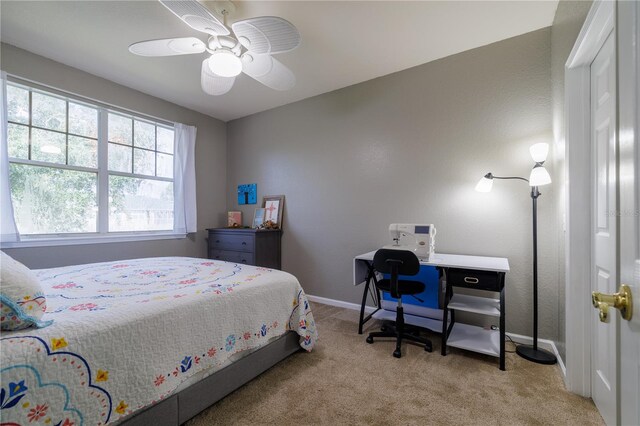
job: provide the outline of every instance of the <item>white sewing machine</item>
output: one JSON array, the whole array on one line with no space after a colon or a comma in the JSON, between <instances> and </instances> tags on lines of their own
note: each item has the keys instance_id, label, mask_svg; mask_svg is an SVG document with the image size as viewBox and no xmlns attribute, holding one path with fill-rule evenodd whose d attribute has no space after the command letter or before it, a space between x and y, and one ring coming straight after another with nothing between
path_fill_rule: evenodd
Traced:
<instances>
[{"instance_id":1,"label":"white sewing machine","mask_svg":"<svg viewBox=\"0 0 640 426\"><path fill-rule=\"evenodd\" d=\"M389 226L389 232L394 242L393 245L384 246L384 248L391 249L396 249L413 251L419 259L429 261L434 252L436 230L434 224L406 224L394 223Z\"/></svg>"}]
</instances>

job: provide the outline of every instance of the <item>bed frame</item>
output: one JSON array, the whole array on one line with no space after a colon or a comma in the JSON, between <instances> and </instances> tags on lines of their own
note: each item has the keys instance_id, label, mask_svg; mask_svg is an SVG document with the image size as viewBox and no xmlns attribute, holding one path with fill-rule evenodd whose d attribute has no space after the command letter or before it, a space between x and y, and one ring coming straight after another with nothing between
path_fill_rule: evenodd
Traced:
<instances>
[{"instance_id":1,"label":"bed frame","mask_svg":"<svg viewBox=\"0 0 640 426\"><path fill-rule=\"evenodd\" d=\"M174 426L182 424L224 397L297 351L301 350L297 333L290 331L271 343L240 359L198 382L125 420L122 424L128 426L140 426L153 424L155 426Z\"/></svg>"}]
</instances>

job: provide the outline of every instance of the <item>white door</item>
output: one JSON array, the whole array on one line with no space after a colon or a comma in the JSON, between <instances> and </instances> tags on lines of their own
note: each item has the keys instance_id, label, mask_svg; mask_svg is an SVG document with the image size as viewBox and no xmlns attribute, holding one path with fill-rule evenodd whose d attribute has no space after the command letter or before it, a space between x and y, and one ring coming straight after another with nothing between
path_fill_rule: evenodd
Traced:
<instances>
[{"instance_id":1,"label":"white door","mask_svg":"<svg viewBox=\"0 0 640 426\"><path fill-rule=\"evenodd\" d=\"M640 425L640 1L595 0L566 65L567 111L567 228L567 387L583 396L591 396L607 424ZM613 307L609 308L607 323L599 322L598 310L584 311L587 302L585 289L604 293L593 296L603 302L625 305L623 298L610 296L622 290L621 284L626 284L635 298L625 318ZM590 287L584 285L585 280L590 282ZM571 295L578 295L578 303Z\"/></svg>"},{"instance_id":2,"label":"white door","mask_svg":"<svg viewBox=\"0 0 640 426\"><path fill-rule=\"evenodd\" d=\"M591 65L591 119L592 185L592 266L591 283L592 291L610 294L617 292L617 187L616 98L616 69L615 36L612 30ZM592 397L603 418L608 425L618 424L617 394L617 339L618 315L612 310L609 314L609 323L599 322L598 312L594 309L592 329Z\"/></svg>"},{"instance_id":3,"label":"white door","mask_svg":"<svg viewBox=\"0 0 640 426\"><path fill-rule=\"evenodd\" d=\"M640 192L640 19L640 4L636 2L619 2L618 7L619 76L618 81L619 105L618 109L619 121L619 143L620 253L620 283L629 285L634 300L633 315L630 321L620 321L620 424L625 425L640 425Z\"/></svg>"}]
</instances>

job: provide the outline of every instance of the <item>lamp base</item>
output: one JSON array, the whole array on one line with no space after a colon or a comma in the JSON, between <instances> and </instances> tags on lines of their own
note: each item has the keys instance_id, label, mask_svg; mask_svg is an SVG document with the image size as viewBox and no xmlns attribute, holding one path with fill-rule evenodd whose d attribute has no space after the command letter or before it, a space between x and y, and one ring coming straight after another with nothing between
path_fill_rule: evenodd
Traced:
<instances>
[{"instance_id":1,"label":"lamp base","mask_svg":"<svg viewBox=\"0 0 640 426\"><path fill-rule=\"evenodd\" d=\"M555 355L545 350L539 349L535 349L531 346L527 345L519 345L516 349L516 353L522 357L532 362L549 365L557 363L557 359Z\"/></svg>"}]
</instances>

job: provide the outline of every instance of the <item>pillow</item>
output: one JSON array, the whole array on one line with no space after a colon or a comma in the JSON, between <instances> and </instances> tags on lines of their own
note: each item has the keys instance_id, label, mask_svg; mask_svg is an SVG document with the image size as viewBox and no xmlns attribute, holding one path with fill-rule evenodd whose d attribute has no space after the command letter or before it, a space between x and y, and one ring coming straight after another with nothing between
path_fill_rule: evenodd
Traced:
<instances>
[{"instance_id":1,"label":"pillow","mask_svg":"<svg viewBox=\"0 0 640 426\"><path fill-rule=\"evenodd\" d=\"M0 330L18 330L34 326L39 328L49 326L53 321L40 321L46 309L46 299L37 276L28 268L0 250Z\"/></svg>"}]
</instances>

